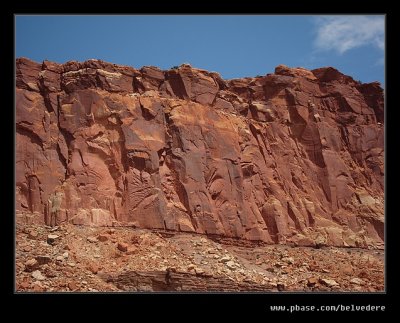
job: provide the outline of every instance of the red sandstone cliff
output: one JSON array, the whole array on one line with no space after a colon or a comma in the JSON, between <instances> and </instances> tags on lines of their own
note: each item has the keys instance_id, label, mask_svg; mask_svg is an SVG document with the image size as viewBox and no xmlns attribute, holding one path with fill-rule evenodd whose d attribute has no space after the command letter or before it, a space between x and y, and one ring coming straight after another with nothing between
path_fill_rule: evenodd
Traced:
<instances>
[{"instance_id":1,"label":"red sandstone cliff","mask_svg":"<svg viewBox=\"0 0 400 323\"><path fill-rule=\"evenodd\" d=\"M16 62L16 204L18 219L52 225L68 221L75 224L94 225L121 225L202 233L275 243L294 243L298 245L373 246L382 247L384 238L384 115L383 92L378 83L361 84L331 67L311 70L278 66L274 73L266 76L225 81L218 74L183 65L176 69L162 71L155 67L144 67L139 70L95 60L58 64L46 61L41 64L20 57ZM55 205L54 195L59 197L60 206Z\"/></svg>"}]
</instances>

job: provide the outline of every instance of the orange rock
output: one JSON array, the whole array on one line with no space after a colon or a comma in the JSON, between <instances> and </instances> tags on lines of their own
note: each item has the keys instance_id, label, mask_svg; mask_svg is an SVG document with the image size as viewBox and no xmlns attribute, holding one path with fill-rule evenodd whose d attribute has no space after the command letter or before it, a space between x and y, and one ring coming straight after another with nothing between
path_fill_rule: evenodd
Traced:
<instances>
[{"instance_id":1,"label":"orange rock","mask_svg":"<svg viewBox=\"0 0 400 323\"><path fill-rule=\"evenodd\" d=\"M97 264L93 263L90 263L87 267L87 269L93 273L93 274L97 274L100 269L100 268Z\"/></svg>"},{"instance_id":2,"label":"orange rock","mask_svg":"<svg viewBox=\"0 0 400 323\"><path fill-rule=\"evenodd\" d=\"M319 279L315 277L310 277L312 278L309 278L307 282L307 286L312 287L314 286L318 283Z\"/></svg>"},{"instance_id":3,"label":"orange rock","mask_svg":"<svg viewBox=\"0 0 400 323\"><path fill-rule=\"evenodd\" d=\"M123 242L119 242L117 246L118 250L122 251L123 252L129 251L128 250L128 246L129 248L128 244L127 244Z\"/></svg>"},{"instance_id":4,"label":"orange rock","mask_svg":"<svg viewBox=\"0 0 400 323\"><path fill-rule=\"evenodd\" d=\"M28 281L24 281L20 283L19 286L20 288L24 289L28 289L30 287L30 283Z\"/></svg>"},{"instance_id":5,"label":"orange rock","mask_svg":"<svg viewBox=\"0 0 400 323\"><path fill-rule=\"evenodd\" d=\"M351 276L352 276L354 271L352 267L350 266L343 266L341 267L341 271L344 275Z\"/></svg>"},{"instance_id":6,"label":"orange rock","mask_svg":"<svg viewBox=\"0 0 400 323\"><path fill-rule=\"evenodd\" d=\"M28 237L29 239L36 240L38 237L38 232L37 232L33 230L28 233Z\"/></svg>"},{"instance_id":7,"label":"orange rock","mask_svg":"<svg viewBox=\"0 0 400 323\"><path fill-rule=\"evenodd\" d=\"M102 242L103 242L107 241L109 237L107 236L109 235L101 234L97 236L97 239Z\"/></svg>"},{"instance_id":8,"label":"orange rock","mask_svg":"<svg viewBox=\"0 0 400 323\"><path fill-rule=\"evenodd\" d=\"M33 292L42 292L46 289L42 286L38 285L34 284L36 285L33 285Z\"/></svg>"},{"instance_id":9,"label":"orange rock","mask_svg":"<svg viewBox=\"0 0 400 323\"><path fill-rule=\"evenodd\" d=\"M72 291L74 291L78 289L78 284L75 282L73 281L68 283L68 288Z\"/></svg>"},{"instance_id":10,"label":"orange rock","mask_svg":"<svg viewBox=\"0 0 400 323\"><path fill-rule=\"evenodd\" d=\"M25 262L25 271L30 272L32 272L39 268L40 266L39 262L35 259L30 259Z\"/></svg>"},{"instance_id":11,"label":"orange rock","mask_svg":"<svg viewBox=\"0 0 400 323\"><path fill-rule=\"evenodd\" d=\"M24 148L16 151L16 169L16 210L29 213L31 221L54 226L69 220L72 224L96 226L127 226L140 228L198 233L237 239L306 246L366 247L366 241L373 246L382 246L384 239L384 91L378 83L361 84L331 67L310 70L279 65L272 74L224 81L216 72L210 72L184 64L167 72L151 66L139 70L97 60L60 64L49 62L39 64L24 58L17 58L16 65L16 146ZM56 191L61 193L60 207L49 205ZM32 232L29 239L37 239L37 232ZM117 236L111 228L108 234Z\"/></svg>"},{"instance_id":12,"label":"orange rock","mask_svg":"<svg viewBox=\"0 0 400 323\"><path fill-rule=\"evenodd\" d=\"M138 253L138 251L139 251L137 247L133 246L129 246L126 253L128 255L132 255Z\"/></svg>"},{"instance_id":13,"label":"orange rock","mask_svg":"<svg viewBox=\"0 0 400 323\"><path fill-rule=\"evenodd\" d=\"M141 241L142 240L140 236L133 235L131 238L131 242L134 244L139 244Z\"/></svg>"}]
</instances>

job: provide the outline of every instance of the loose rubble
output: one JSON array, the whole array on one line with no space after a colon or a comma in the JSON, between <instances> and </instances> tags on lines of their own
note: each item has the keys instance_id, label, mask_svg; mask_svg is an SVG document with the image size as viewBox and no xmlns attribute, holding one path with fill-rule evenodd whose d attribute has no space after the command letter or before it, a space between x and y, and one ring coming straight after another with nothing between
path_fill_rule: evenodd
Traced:
<instances>
[{"instance_id":1,"label":"loose rubble","mask_svg":"<svg viewBox=\"0 0 400 323\"><path fill-rule=\"evenodd\" d=\"M127 228L97 228L81 226L63 225L58 230L57 244L47 244L51 227L17 224L16 255L16 292L116 292L120 291L141 292L164 291L244 291L267 292L314 291L332 292L345 291L370 292L384 290L384 250L327 247L318 249L307 247L292 247L284 245L242 245L231 241L219 242L197 234L176 233ZM32 230L38 234L33 241L30 234ZM97 238L107 235L107 239Z\"/></svg>"}]
</instances>

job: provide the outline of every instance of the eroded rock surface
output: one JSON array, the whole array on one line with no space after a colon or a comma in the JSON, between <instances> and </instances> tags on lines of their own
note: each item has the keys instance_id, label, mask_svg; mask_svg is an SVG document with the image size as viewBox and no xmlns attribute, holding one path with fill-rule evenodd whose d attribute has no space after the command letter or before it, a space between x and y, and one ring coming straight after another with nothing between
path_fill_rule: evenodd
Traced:
<instances>
[{"instance_id":1,"label":"eroded rock surface","mask_svg":"<svg viewBox=\"0 0 400 323\"><path fill-rule=\"evenodd\" d=\"M185 233L174 231L135 229L128 227L93 227L64 224L53 227L36 224L16 224L16 292L114 292L123 291L134 292L171 291L178 292L193 291L206 292L259 291L266 292L305 291L380 292L384 291L384 251L355 248L322 247L318 249L310 247L293 247L286 245L267 245L263 243L246 240L215 241L212 237L193 233ZM57 236L56 243L50 243L48 235Z\"/></svg>"},{"instance_id":2,"label":"eroded rock surface","mask_svg":"<svg viewBox=\"0 0 400 323\"><path fill-rule=\"evenodd\" d=\"M16 62L16 207L20 218L29 223L44 223L52 226L67 223L97 226L124 226L198 233L229 238L306 246L321 246L382 247L384 239L384 112L383 90L378 83L362 84L330 67L311 70L278 66L273 75L224 81L217 73L194 68L185 63L176 69L163 71L155 67L144 67L139 70L95 60L58 64L46 61L41 64L20 57Z\"/></svg>"}]
</instances>

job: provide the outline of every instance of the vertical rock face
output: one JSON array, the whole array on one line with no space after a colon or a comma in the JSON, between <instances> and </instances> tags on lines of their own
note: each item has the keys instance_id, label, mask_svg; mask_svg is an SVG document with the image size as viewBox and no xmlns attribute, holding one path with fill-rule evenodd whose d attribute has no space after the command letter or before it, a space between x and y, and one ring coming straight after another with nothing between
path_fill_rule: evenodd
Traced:
<instances>
[{"instance_id":1,"label":"vertical rock face","mask_svg":"<svg viewBox=\"0 0 400 323\"><path fill-rule=\"evenodd\" d=\"M382 247L384 239L384 118L383 91L378 83L361 84L333 68L322 68L310 71L300 68L277 67L273 75L224 81L217 73L193 68L186 64L170 71L162 71L155 67L144 67L139 70L95 60L58 64L46 61L40 64L21 58L16 60L16 210L28 220L50 224L67 222L93 226L119 225L192 232L273 243L293 243L297 245L374 246ZM56 206L54 196L59 197Z\"/></svg>"}]
</instances>

